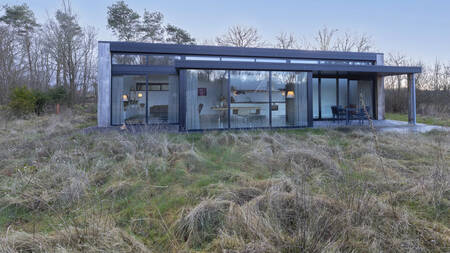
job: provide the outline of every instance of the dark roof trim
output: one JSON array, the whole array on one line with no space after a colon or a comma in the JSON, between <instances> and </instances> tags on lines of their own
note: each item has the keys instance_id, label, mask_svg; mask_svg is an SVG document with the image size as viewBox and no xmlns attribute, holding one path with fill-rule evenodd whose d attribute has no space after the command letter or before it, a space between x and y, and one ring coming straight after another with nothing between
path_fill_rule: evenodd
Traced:
<instances>
[{"instance_id":1,"label":"dark roof trim","mask_svg":"<svg viewBox=\"0 0 450 253\"><path fill-rule=\"evenodd\" d=\"M261 48L251 48L233 47L217 46L195 45L162 44L154 43L130 42L104 42L100 41L99 43L110 43L110 50L114 53L145 53L166 54L214 56L243 57L258 57L296 59L312 59L335 60L347 60L376 61L377 57L377 53L340 52L332 51L293 50L289 49Z\"/></svg>"},{"instance_id":2,"label":"dark roof trim","mask_svg":"<svg viewBox=\"0 0 450 253\"><path fill-rule=\"evenodd\" d=\"M189 60L179 60L175 61L175 68L186 69L219 69L242 70L265 70L288 71L325 71L348 72L378 73L382 75L394 75L418 73L421 73L421 67L397 66L371 65L354 65L332 64L294 64L274 63L240 62L199 61Z\"/></svg>"}]
</instances>

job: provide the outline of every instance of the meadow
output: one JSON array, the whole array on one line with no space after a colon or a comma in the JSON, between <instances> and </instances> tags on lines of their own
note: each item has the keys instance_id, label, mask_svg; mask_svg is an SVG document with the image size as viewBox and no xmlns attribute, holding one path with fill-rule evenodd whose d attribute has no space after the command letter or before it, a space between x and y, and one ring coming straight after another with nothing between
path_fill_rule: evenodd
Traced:
<instances>
[{"instance_id":1,"label":"meadow","mask_svg":"<svg viewBox=\"0 0 450 253\"><path fill-rule=\"evenodd\" d=\"M57 115L31 116L26 119L16 119L0 125L0 252L282 252L450 252L450 132L435 131L424 133L379 133L367 127L359 128L233 131L192 133L164 133L148 131L136 133L124 131L83 131L87 127L95 124L95 112L88 107L80 106Z\"/></svg>"}]
</instances>

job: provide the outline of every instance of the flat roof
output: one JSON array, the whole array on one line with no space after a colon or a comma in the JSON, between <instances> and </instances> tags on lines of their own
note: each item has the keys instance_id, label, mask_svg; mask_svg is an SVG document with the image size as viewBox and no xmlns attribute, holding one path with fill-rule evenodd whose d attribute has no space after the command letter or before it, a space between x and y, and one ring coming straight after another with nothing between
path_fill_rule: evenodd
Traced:
<instances>
[{"instance_id":1,"label":"flat roof","mask_svg":"<svg viewBox=\"0 0 450 253\"><path fill-rule=\"evenodd\" d=\"M100 41L99 43L110 43L110 51L114 53L143 53L166 54L187 55L210 56L248 57L284 58L285 59L312 59L335 60L373 61L377 61L377 55L382 53L355 52L324 51L310 50L279 49L275 48L253 48L235 47L221 46L199 45L190 45L170 44L156 43L134 42Z\"/></svg>"},{"instance_id":2,"label":"flat roof","mask_svg":"<svg viewBox=\"0 0 450 253\"><path fill-rule=\"evenodd\" d=\"M174 55L208 56L243 57L265 58L296 59L335 60L370 61L376 61L377 57L380 53L354 52L322 51L267 48L251 48L219 46L199 45L188 45L136 42L99 41L99 43L110 43L110 52L115 53L173 54ZM422 71L421 67L415 66L397 66L375 65L329 64L280 63L260 62L224 61L191 60L175 60L175 67L169 66L132 66L135 71L143 71L148 70L175 73L177 69L217 69L240 70L263 70L286 71L303 71L322 72L331 71L343 73L354 73L358 74L363 73L376 74L384 76L419 73ZM114 66L114 70L119 72L123 69L129 69L125 66Z\"/></svg>"}]
</instances>

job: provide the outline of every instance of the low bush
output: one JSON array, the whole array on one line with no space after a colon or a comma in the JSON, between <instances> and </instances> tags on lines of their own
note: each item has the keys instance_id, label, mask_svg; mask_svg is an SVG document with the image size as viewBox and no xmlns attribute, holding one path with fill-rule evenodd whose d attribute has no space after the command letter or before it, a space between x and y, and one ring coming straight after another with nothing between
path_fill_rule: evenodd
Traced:
<instances>
[{"instance_id":1,"label":"low bush","mask_svg":"<svg viewBox=\"0 0 450 253\"><path fill-rule=\"evenodd\" d=\"M25 86L21 86L23 87L17 87L13 89L11 97L9 104L9 106L14 113L18 116L22 116L33 112L35 109L37 99L36 98L32 91Z\"/></svg>"},{"instance_id":2,"label":"low bush","mask_svg":"<svg viewBox=\"0 0 450 253\"><path fill-rule=\"evenodd\" d=\"M60 86L51 88L46 91L34 90L30 89L25 86L17 87L12 91L12 95L10 101L8 105L11 110L16 116L21 117L33 113L33 112L39 116L44 112L47 105L52 104L63 104L67 96L67 93L64 87Z\"/></svg>"}]
</instances>

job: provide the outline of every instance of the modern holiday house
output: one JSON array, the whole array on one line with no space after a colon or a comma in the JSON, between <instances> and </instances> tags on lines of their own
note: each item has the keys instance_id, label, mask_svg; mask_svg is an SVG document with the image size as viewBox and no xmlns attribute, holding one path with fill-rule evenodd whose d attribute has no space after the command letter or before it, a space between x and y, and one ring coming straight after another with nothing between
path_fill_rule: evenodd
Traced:
<instances>
[{"instance_id":1,"label":"modern holiday house","mask_svg":"<svg viewBox=\"0 0 450 253\"><path fill-rule=\"evenodd\" d=\"M257 128L312 127L316 121L327 120L349 120L370 117L374 119L384 119L385 108L384 77L391 75L408 75L409 108L409 122L415 124L416 112L414 75L421 72L421 67L399 66L385 66L382 53L369 53L294 50L266 48L248 48L213 46L144 43L126 42L101 42L99 43L98 60L98 127L105 127L127 124L167 124L179 126L179 131L190 131L212 129L240 129Z\"/></svg>"}]
</instances>

